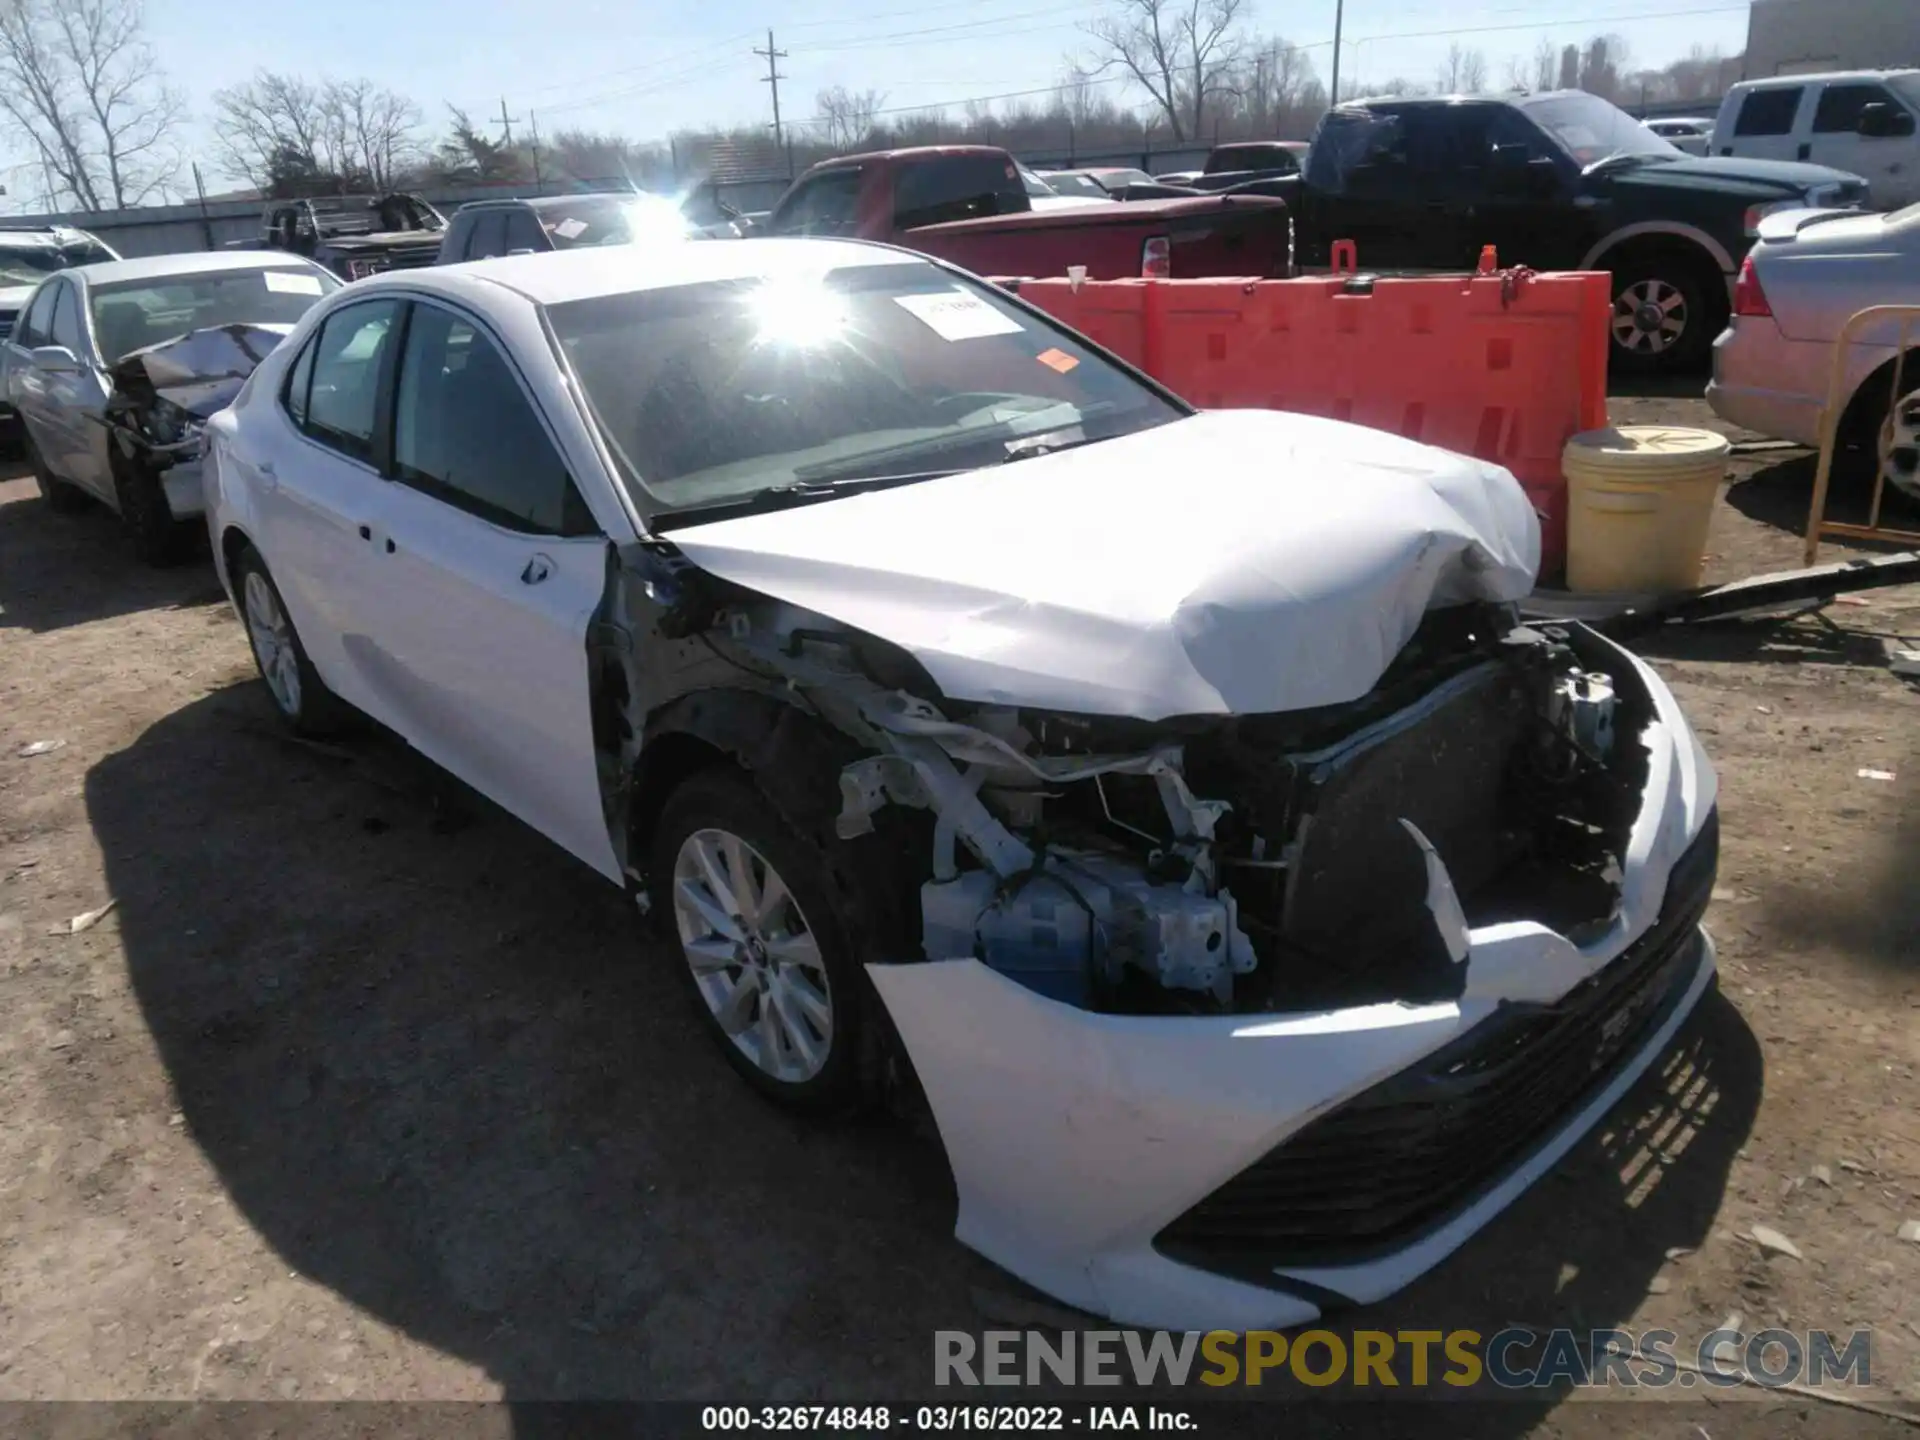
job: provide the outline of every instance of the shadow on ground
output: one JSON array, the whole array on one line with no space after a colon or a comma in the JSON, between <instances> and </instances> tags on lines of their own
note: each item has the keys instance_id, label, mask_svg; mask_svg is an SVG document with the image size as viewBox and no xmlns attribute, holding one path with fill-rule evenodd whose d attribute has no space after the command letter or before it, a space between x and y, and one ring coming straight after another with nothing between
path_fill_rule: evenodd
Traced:
<instances>
[{"instance_id":1,"label":"shadow on ground","mask_svg":"<svg viewBox=\"0 0 1920 1440\"><path fill-rule=\"evenodd\" d=\"M251 683L215 693L168 717L88 773L85 797L106 863L132 982L187 1124L240 1211L288 1263L414 1339L482 1366L510 1398L854 1399L929 1395L933 1330L995 1328L970 1297L975 1287L1018 1288L953 1241L954 1195L939 1148L892 1121L847 1127L800 1122L768 1108L734 1077L697 1028L671 975L637 946L624 898L611 887L384 736L354 737L344 758L273 739L264 692ZM1508 1319L1610 1325L1633 1313L1669 1247L1700 1243L1762 1088L1758 1048L1732 1008L1711 996L1653 1076L1551 1176L1439 1271L1353 1323L1493 1331ZM1476 1417L1476 1435L1524 1434L1550 1406L1502 1405ZM1321 1433L1341 1433L1359 1412L1334 1406ZM529 1409L520 1433L547 1433Z\"/></svg>"},{"instance_id":2,"label":"shadow on ground","mask_svg":"<svg viewBox=\"0 0 1920 1440\"><path fill-rule=\"evenodd\" d=\"M1806 532L1817 467L1817 455L1800 453L1759 470L1728 488L1727 501L1735 510L1758 522L1799 536ZM1873 486L1872 466L1856 455L1837 458L1825 515L1829 521L1863 525L1869 521ZM1920 529L1920 503L1889 486L1884 489L1880 525L1891 528ZM1849 545L1874 549L1876 542L1848 540ZM1910 544L1885 543L1888 549L1911 548Z\"/></svg>"},{"instance_id":3,"label":"shadow on ground","mask_svg":"<svg viewBox=\"0 0 1920 1440\"><path fill-rule=\"evenodd\" d=\"M47 508L29 482L12 488L12 498L0 503L0 626L43 632L146 610L197 607L221 602L224 598L203 541L183 565L151 568L137 560L118 517L101 504L90 504L77 514L55 514Z\"/></svg>"}]
</instances>

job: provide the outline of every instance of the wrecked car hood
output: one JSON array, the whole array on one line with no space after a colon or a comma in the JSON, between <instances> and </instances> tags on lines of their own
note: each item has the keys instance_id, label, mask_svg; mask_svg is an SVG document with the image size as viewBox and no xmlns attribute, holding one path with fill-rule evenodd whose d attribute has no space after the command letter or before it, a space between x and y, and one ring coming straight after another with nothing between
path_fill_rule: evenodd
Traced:
<instances>
[{"instance_id":1,"label":"wrecked car hood","mask_svg":"<svg viewBox=\"0 0 1920 1440\"><path fill-rule=\"evenodd\" d=\"M284 339L293 326L286 324L235 324L198 330L131 352L113 365L111 374L115 389L128 403L143 404L161 397L202 420L227 405L264 357Z\"/></svg>"},{"instance_id":2,"label":"wrecked car hood","mask_svg":"<svg viewBox=\"0 0 1920 1440\"><path fill-rule=\"evenodd\" d=\"M1178 715L1276 712L1349 702L1369 692L1429 608L1477 600L1514 601L1531 591L1539 555L1539 522L1519 484L1503 468L1366 428L1297 414L1253 410L1203 413L1149 431L998 467L793 509L675 529L670 538L693 563L716 576L853 626L909 650L950 698L1152 720Z\"/></svg>"}]
</instances>

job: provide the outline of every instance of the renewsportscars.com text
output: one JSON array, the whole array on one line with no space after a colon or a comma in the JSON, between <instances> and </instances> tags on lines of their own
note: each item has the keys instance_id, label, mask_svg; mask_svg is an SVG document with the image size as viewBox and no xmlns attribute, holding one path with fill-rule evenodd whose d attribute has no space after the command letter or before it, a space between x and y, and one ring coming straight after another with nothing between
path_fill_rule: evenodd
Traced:
<instances>
[{"instance_id":1,"label":"renewsportscars.com text","mask_svg":"<svg viewBox=\"0 0 1920 1440\"><path fill-rule=\"evenodd\" d=\"M934 1382L940 1386L1104 1385L1240 1387L1270 1385L1527 1390L1576 1386L1694 1389L1743 1385L1868 1386L1872 1379L1871 1332L1763 1330L1750 1335L1722 1328L1685 1341L1674 1330L1584 1330L1511 1327L1489 1334L1471 1330L1249 1332L1027 1331L939 1331L934 1336Z\"/></svg>"}]
</instances>

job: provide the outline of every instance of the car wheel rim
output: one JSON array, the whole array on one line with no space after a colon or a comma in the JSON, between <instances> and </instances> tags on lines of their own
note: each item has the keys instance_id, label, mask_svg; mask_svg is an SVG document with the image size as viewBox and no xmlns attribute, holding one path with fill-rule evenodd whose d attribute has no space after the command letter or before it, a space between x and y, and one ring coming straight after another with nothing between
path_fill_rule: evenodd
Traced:
<instances>
[{"instance_id":1,"label":"car wheel rim","mask_svg":"<svg viewBox=\"0 0 1920 1440\"><path fill-rule=\"evenodd\" d=\"M244 587L247 628L257 665L277 705L288 716L298 716L301 696L297 654L290 625L271 588L260 573L249 571Z\"/></svg>"},{"instance_id":2,"label":"car wheel rim","mask_svg":"<svg viewBox=\"0 0 1920 1440\"><path fill-rule=\"evenodd\" d=\"M779 873L747 842L725 829L702 829L689 834L679 849L673 873L673 909L683 952L703 1001L732 1044L763 1073L783 1083L798 1084L815 1078L826 1065L833 1037L832 992L816 935Z\"/></svg>"},{"instance_id":3,"label":"car wheel rim","mask_svg":"<svg viewBox=\"0 0 1920 1440\"><path fill-rule=\"evenodd\" d=\"M1611 328L1615 343L1633 354L1656 355L1671 350L1684 334L1688 321L1688 308L1684 293L1672 284L1658 279L1647 279L1627 285L1615 299Z\"/></svg>"}]
</instances>

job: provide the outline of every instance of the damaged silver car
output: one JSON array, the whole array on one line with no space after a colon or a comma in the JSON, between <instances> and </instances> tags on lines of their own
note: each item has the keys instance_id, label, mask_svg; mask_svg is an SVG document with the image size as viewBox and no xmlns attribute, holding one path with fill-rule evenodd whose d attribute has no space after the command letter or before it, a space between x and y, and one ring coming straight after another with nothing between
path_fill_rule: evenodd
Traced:
<instances>
[{"instance_id":1,"label":"damaged silver car","mask_svg":"<svg viewBox=\"0 0 1920 1440\"><path fill-rule=\"evenodd\" d=\"M208 519L222 573L282 717L310 731L360 709L629 891L657 928L721 1052L760 1091L799 1108L837 1107L881 1091L926 1100L953 1166L959 1239L1063 1301L1132 1324L1181 1329L1276 1327L1389 1293L1451 1251L1564 1153L1651 1062L1713 980L1713 949L1699 925L1716 866L1715 775L1665 685L1637 658L1585 627L1521 623L1538 556L1538 519L1500 467L1337 422L1270 412L1199 413L1015 298L932 261L884 247L808 240L630 255L591 250L375 278L319 304L209 427Z\"/></svg>"},{"instance_id":2,"label":"damaged silver car","mask_svg":"<svg viewBox=\"0 0 1920 1440\"><path fill-rule=\"evenodd\" d=\"M309 307L342 283L298 256L235 253L174 255L104 261L57 272L32 293L9 337L4 375L5 401L21 415L26 456L47 506L68 513L96 500L119 512L141 560L160 565L183 557L203 511L198 458L205 421L232 399L254 368Z\"/></svg>"}]
</instances>

